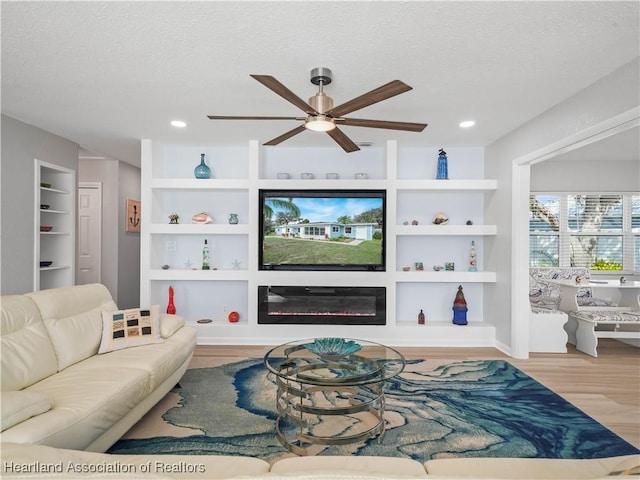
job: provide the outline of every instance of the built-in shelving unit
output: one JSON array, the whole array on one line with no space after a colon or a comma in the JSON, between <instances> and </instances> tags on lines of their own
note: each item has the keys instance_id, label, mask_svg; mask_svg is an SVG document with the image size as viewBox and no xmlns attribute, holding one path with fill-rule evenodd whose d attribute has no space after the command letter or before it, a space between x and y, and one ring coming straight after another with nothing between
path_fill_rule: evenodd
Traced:
<instances>
[{"instance_id":1,"label":"built-in shelving unit","mask_svg":"<svg viewBox=\"0 0 640 480\"><path fill-rule=\"evenodd\" d=\"M39 290L73 285L75 273L75 194L76 184L74 171L36 159L34 177L35 206L34 213L34 291Z\"/></svg>"},{"instance_id":2,"label":"built-in shelving unit","mask_svg":"<svg viewBox=\"0 0 640 480\"><path fill-rule=\"evenodd\" d=\"M377 340L396 345L416 345L489 346L495 343L495 329L484 316L484 284L496 282L496 273L483 270L484 237L496 235L496 226L484 224L485 197L497 188L497 181L483 178L483 149L449 149L451 180L433 180L438 149L398 148L396 141L390 141L382 148L346 155L338 149L267 149L252 141L243 147L177 146L142 140L142 203L147 213L143 218L141 241L141 305L159 304L165 309L169 285L174 288L177 311L199 329L199 343L222 344L274 344L293 339L340 335ZM298 189L383 189L387 190L386 249L387 267L385 272L258 271L258 189ZM285 285L384 286L387 292L387 324L383 326L257 325L257 285ZM469 305L469 326L453 326L451 308L458 285L462 285ZM214 178L207 180L193 179L193 171L204 152ZM201 253L205 238L210 248L212 270L201 270ZM478 260L478 271L468 271L468 253L472 240L475 244ZM191 224L191 215L205 210L214 219L212 224ZM446 225L433 225L430 220L437 211L445 211L450 219ZM225 318L232 309L240 313L240 323L230 324ZM434 271L433 266L455 263L455 271ZM417 325L417 315L421 308L427 315L427 325ZM239 224L228 225L227 214L238 213ZM367 171L369 179L354 180L355 172ZM179 224L169 224L168 215L179 214ZM316 178L301 180L301 172L313 172ZM327 172L338 172L340 179L324 179ZM277 179L279 172L290 172L291 179ZM210 324L197 324L197 319L212 319ZM417 262L424 264L424 270L414 269Z\"/></svg>"}]
</instances>

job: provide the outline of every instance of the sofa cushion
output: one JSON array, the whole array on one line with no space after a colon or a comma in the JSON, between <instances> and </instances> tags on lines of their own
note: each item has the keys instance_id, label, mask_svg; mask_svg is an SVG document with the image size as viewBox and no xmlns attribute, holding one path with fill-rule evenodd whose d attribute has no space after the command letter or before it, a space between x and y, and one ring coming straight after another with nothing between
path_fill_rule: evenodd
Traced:
<instances>
[{"instance_id":1,"label":"sofa cushion","mask_svg":"<svg viewBox=\"0 0 640 480\"><path fill-rule=\"evenodd\" d=\"M52 406L52 402L50 398L44 395L35 392L19 391L4 391L0 393L1 417L1 432L23 421L48 411Z\"/></svg>"},{"instance_id":2,"label":"sofa cushion","mask_svg":"<svg viewBox=\"0 0 640 480\"><path fill-rule=\"evenodd\" d=\"M150 388L154 389L158 387L182 365L189 360L195 347L196 339L196 330L191 328L181 328L161 344L154 344L125 349L94 356L84 361L83 364L96 370L117 367L127 368L133 367L147 371L150 376Z\"/></svg>"},{"instance_id":3,"label":"sofa cushion","mask_svg":"<svg viewBox=\"0 0 640 480\"><path fill-rule=\"evenodd\" d=\"M373 476L390 476L395 479L414 478L428 478L422 464L418 461L407 458L386 457L378 456L331 456L329 462L326 456L305 456L303 457L289 457L277 461L271 466L270 473L275 474L322 474L337 473L341 474L350 473L362 476L368 475Z\"/></svg>"},{"instance_id":4,"label":"sofa cushion","mask_svg":"<svg viewBox=\"0 0 640 480\"><path fill-rule=\"evenodd\" d=\"M0 381L2 390L12 391L21 390L57 372L57 358L46 328L36 305L31 298L21 295L2 296L0 303L1 367Z\"/></svg>"},{"instance_id":5,"label":"sofa cushion","mask_svg":"<svg viewBox=\"0 0 640 480\"><path fill-rule=\"evenodd\" d=\"M37 305L52 342L57 358L57 370L60 371L97 353L102 334L102 310L112 311L118 308L114 302L109 291L104 285L97 284L74 286L43 290L28 294Z\"/></svg>"},{"instance_id":6,"label":"sofa cushion","mask_svg":"<svg viewBox=\"0 0 640 480\"><path fill-rule=\"evenodd\" d=\"M159 305L154 305L147 309L137 308L124 310L102 311L102 336L98 353L101 354L117 350L133 347L158 343L162 343L163 339L160 333L160 323Z\"/></svg>"},{"instance_id":7,"label":"sofa cushion","mask_svg":"<svg viewBox=\"0 0 640 480\"><path fill-rule=\"evenodd\" d=\"M13 478L7 470L8 465L55 465L62 464L64 471L60 476L45 473L41 475L30 475L28 478L38 478L47 479L64 478L68 480L79 478L113 478L124 479L151 478L156 479L163 478L187 478L204 480L256 477L268 473L270 463L257 458L242 456L220 455L116 455L55 448L39 445L24 445L3 442L1 446L3 468L0 472L2 478ZM107 473L96 472L95 477L91 474L83 475L79 473L70 474L69 469L70 465L76 468L122 468L111 476ZM23 479L27 477L15 473L15 478Z\"/></svg>"},{"instance_id":8,"label":"sofa cushion","mask_svg":"<svg viewBox=\"0 0 640 480\"><path fill-rule=\"evenodd\" d=\"M185 325L185 319L177 315L167 314L160 314L160 326L161 336L165 339L171 337L174 333Z\"/></svg>"},{"instance_id":9,"label":"sofa cushion","mask_svg":"<svg viewBox=\"0 0 640 480\"><path fill-rule=\"evenodd\" d=\"M128 367L92 368L86 361L75 364L29 387L26 391L39 393L52 399L53 408L45 413L28 419L3 432L2 441L20 443L34 443L58 447L77 449L84 449L125 416L149 395L149 372L132 366Z\"/></svg>"},{"instance_id":10,"label":"sofa cushion","mask_svg":"<svg viewBox=\"0 0 640 480\"><path fill-rule=\"evenodd\" d=\"M533 458L456 458L429 460L424 463L427 473L431 476L451 476L499 479L547 479L559 480L570 479L574 480L585 479L598 479L612 475L621 475L636 465L640 465L640 454L596 459L555 459Z\"/></svg>"}]
</instances>

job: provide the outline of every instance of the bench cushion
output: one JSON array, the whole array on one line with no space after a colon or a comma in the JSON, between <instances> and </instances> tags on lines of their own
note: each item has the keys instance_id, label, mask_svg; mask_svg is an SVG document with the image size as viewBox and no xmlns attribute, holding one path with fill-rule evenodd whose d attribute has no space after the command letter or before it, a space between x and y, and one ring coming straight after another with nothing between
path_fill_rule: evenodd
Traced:
<instances>
[{"instance_id":1,"label":"bench cushion","mask_svg":"<svg viewBox=\"0 0 640 480\"><path fill-rule=\"evenodd\" d=\"M577 319L598 324L636 323L640 323L640 312L620 311L611 310L591 311L584 311L572 311L569 315Z\"/></svg>"}]
</instances>

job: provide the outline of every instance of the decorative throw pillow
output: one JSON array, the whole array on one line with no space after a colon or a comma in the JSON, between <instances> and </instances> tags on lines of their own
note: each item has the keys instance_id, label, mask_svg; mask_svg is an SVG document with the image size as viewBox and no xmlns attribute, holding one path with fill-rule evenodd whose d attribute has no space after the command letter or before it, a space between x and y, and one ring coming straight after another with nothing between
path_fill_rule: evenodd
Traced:
<instances>
[{"instance_id":1,"label":"decorative throw pillow","mask_svg":"<svg viewBox=\"0 0 640 480\"><path fill-rule=\"evenodd\" d=\"M185 320L181 317L176 315L168 314L161 314L160 319L160 323L161 335L164 339L168 338L185 325Z\"/></svg>"},{"instance_id":2,"label":"decorative throw pillow","mask_svg":"<svg viewBox=\"0 0 640 480\"><path fill-rule=\"evenodd\" d=\"M1 432L32 417L46 412L50 410L52 406L52 400L44 395L36 392L18 391L2 391L0 397L0 401L2 405L1 416Z\"/></svg>"},{"instance_id":3,"label":"decorative throw pillow","mask_svg":"<svg viewBox=\"0 0 640 480\"><path fill-rule=\"evenodd\" d=\"M160 317L159 310L159 305L155 305L147 309L138 308L108 312L102 311L103 329L101 342L98 353L100 354L131 347L164 342L160 333L160 326L159 321Z\"/></svg>"}]
</instances>

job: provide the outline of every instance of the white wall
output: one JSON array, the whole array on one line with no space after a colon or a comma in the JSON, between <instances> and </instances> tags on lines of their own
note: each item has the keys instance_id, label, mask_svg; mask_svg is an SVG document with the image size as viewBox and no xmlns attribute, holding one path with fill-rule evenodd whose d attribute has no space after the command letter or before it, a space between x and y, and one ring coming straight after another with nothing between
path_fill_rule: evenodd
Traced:
<instances>
[{"instance_id":1,"label":"white wall","mask_svg":"<svg viewBox=\"0 0 640 480\"><path fill-rule=\"evenodd\" d=\"M512 324L512 307L511 289L514 279L512 271L527 272L528 260L524 254L512 261L511 253L515 246L512 240L512 233L526 228L527 218L520 215L513 224L514 201L512 197L514 178L521 173L528 175L528 167L514 167L514 160L553 144L639 106L640 102L639 84L640 58L626 65L520 127L487 147L485 154L485 171L487 178L498 178L498 191L487 203L487 223L498 224L498 236L488 240L485 250L487 269L497 271L498 282L485 288L485 306L492 312L485 312L485 319L493 321L497 328L497 342L510 349L515 356L522 356L523 352L513 351ZM528 318L522 318L527 311L520 309L517 313L515 321L526 325Z\"/></svg>"},{"instance_id":2,"label":"white wall","mask_svg":"<svg viewBox=\"0 0 640 480\"><path fill-rule=\"evenodd\" d=\"M134 308L139 306L140 286L140 233L126 232L125 226L126 222L125 207L127 198L140 200L141 184L141 174L140 169L123 162L119 162L118 181L118 235L118 270L117 303L120 308Z\"/></svg>"},{"instance_id":3,"label":"white wall","mask_svg":"<svg viewBox=\"0 0 640 480\"><path fill-rule=\"evenodd\" d=\"M83 159L79 161L78 182L102 182L102 218L101 281L109 290L120 308L130 308L137 307L139 303L139 286L140 282L139 271L140 233L125 233L125 207L127 198L140 200L140 169L114 159Z\"/></svg>"},{"instance_id":4,"label":"white wall","mask_svg":"<svg viewBox=\"0 0 640 480\"><path fill-rule=\"evenodd\" d=\"M544 192L627 192L640 191L640 158L636 161L617 161L613 158L608 158L601 161L592 160L588 161L546 161L531 166L531 175L530 184L531 191Z\"/></svg>"},{"instance_id":5,"label":"white wall","mask_svg":"<svg viewBox=\"0 0 640 480\"><path fill-rule=\"evenodd\" d=\"M34 236L34 158L77 171L78 167L78 144L4 115L2 115L1 142L1 182L0 229L1 233L0 248L0 291L1 295L26 293L33 290Z\"/></svg>"}]
</instances>

